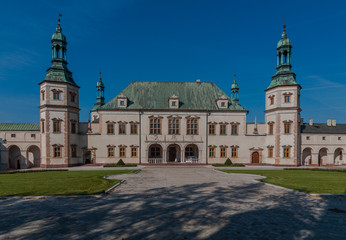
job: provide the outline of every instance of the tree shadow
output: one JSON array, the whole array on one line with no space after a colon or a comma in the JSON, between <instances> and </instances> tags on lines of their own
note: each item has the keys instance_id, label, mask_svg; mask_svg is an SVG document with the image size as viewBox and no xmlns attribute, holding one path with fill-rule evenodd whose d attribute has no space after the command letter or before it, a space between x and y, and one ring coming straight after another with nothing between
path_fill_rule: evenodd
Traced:
<instances>
[{"instance_id":1,"label":"tree shadow","mask_svg":"<svg viewBox=\"0 0 346 240\"><path fill-rule=\"evenodd\" d=\"M19 239L84 239L341 239L346 230L344 226L346 219L345 213L327 210L333 208L338 209L345 206L345 197L336 198L330 197L312 197L306 194L277 189L259 182L240 186L221 186L216 183L193 184L167 188L157 188L137 193L125 193L117 190L105 198L68 199L64 198L32 200L13 200L6 199L0 201L0 239L12 238Z\"/></svg>"}]
</instances>

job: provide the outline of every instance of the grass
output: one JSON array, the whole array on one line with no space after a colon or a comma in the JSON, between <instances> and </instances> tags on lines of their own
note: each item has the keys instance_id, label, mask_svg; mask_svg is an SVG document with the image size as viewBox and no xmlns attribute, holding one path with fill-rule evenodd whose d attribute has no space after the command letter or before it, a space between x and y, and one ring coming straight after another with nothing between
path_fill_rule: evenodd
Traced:
<instances>
[{"instance_id":1,"label":"grass","mask_svg":"<svg viewBox=\"0 0 346 240\"><path fill-rule=\"evenodd\" d=\"M217 167L245 167L245 165L241 164L233 164L229 165L223 164L212 164L212 166Z\"/></svg>"},{"instance_id":2,"label":"grass","mask_svg":"<svg viewBox=\"0 0 346 240\"><path fill-rule=\"evenodd\" d=\"M113 164L106 164L102 167L137 167L137 164L127 164L123 165Z\"/></svg>"},{"instance_id":3,"label":"grass","mask_svg":"<svg viewBox=\"0 0 346 240\"><path fill-rule=\"evenodd\" d=\"M327 171L309 170L219 170L228 173L234 173L251 174L262 175L266 177L265 179L261 179L260 181L277 185L288 188L302 191L308 193L326 193L341 194L346 193L346 172Z\"/></svg>"},{"instance_id":4,"label":"grass","mask_svg":"<svg viewBox=\"0 0 346 240\"><path fill-rule=\"evenodd\" d=\"M8 174L0 174L0 196L29 196L52 195L76 195L99 194L103 192L112 186L119 182L119 180L112 180L102 178L106 175L133 173L137 170L103 170L99 171L56 171L36 172L32 172Z\"/></svg>"}]
</instances>

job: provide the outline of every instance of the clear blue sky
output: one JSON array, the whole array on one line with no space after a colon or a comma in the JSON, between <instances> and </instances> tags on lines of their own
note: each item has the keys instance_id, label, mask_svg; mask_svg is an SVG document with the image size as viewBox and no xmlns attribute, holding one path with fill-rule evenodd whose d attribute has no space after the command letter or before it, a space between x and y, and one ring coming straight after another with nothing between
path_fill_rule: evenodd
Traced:
<instances>
[{"instance_id":1,"label":"clear blue sky","mask_svg":"<svg viewBox=\"0 0 346 240\"><path fill-rule=\"evenodd\" d=\"M194 81L197 77L204 81L213 81L229 95L234 73L237 77L240 87L240 103L249 110L248 121L253 121L255 114L260 121L264 121L264 89L269 85L276 66L276 44L281 38L283 18L287 26L287 33L293 44L292 69L297 75L297 80L303 88L301 95L302 116L306 119L313 118L318 122L326 122L326 118L336 118L338 123L346 121L346 1L272 1L166 0L69 1L14 1L1 2L0 15L0 122L39 122L39 83L44 79L46 69L50 66L51 54L51 36L55 31L58 13L63 13L61 24L68 41L68 67L73 73L75 82L81 87L80 94L81 121L87 121L88 112L93 106L96 96L96 83L101 70L106 87L106 102L114 97L133 80L178 81Z\"/></svg>"}]
</instances>

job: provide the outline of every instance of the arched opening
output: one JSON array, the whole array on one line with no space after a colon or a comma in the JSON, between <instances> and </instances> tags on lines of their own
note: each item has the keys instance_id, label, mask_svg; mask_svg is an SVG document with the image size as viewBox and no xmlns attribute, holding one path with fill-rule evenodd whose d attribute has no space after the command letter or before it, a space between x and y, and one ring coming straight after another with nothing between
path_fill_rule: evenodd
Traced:
<instances>
[{"instance_id":1,"label":"arched opening","mask_svg":"<svg viewBox=\"0 0 346 240\"><path fill-rule=\"evenodd\" d=\"M180 146L176 144L171 144L173 145L169 145L167 149L167 162L179 162L181 161L180 157L181 159L181 151Z\"/></svg>"},{"instance_id":2,"label":"arched opening","mask_svg":"<svg viewBox=\"0 0 346 240\"><path fill-rule=\"evenodd\" d=\"M29 167L40 167L40 149L36 146L30 146L27 151L28 168Z\"/></svg>"},{"instance_id":3,"label":"arched opening","mask_svg":"<svg viewBox=\"0 0 346 240\"><path fill-rule=\"evenodd\" d=\"M9 147L8 152L9 159L7 160L9 161L8 165L10 169L17 169L26 168L25 160L23 156L22 157L21 152L18 146L14 145Z\"/></svg>"},{"instance_id":4,"label":"arched opening","mask_svg":"<svg viewBox=\"0 0 346 240\"><path fill-rule=\"evenodd\" d=\"M190 144L185 147L185 162L190 163L190 162L193 163L197 163L198 161L198 147L194 144Z\"/></svg>"},{"instance_id":5,"label":"arched opening","mask_svg":"<svg viewBox=\"0 0 346 240\"><path fill-rule=\"evenodd\" d=\"M256 151L252 153L252 163L259 164L259 153Z\"/></svg>"},{"instance_id":6,"label":"arched opening","mask_svg":"<svg viewBox=\"0 0 346 240\"><path fill-rule=\"evenodd\" d=\"M334 165L341 165L343 160L343 149L341 148L337 148L334 153Z\"/></svg>"},{"instance_id":7,"label":"arched opening","mask_svg":"<svg viewBox=\"0 0 346 240\"><path fill-rule=\"evenodd\" d=\"M287 55L288 55L287 51L284 51L283 56L283 63L287 63Z\"/></svg>"},{"instance_id":8,"label":"arched opening","mask_svg":"<svg viewBox=\"0 0 346 240\"><path fill-rule=\"evenodd\" d=\"M327 149L325 148L321 148L323 149L320 149L318 157L318 165L321 166L325 164L326 164L327 160Z\"/></svg>"},{"instance_id":9,"label":"arched opening","mask_svg":"<svg viewBox=\"0 0 346 240\"><path fill-rule=\"evenodd\" d=\"M162 158L163 154L162 153L163 151L161 145L157 144L154 144L149 146L148 157L148 162L151 163L162 163Z\"/></svg>"},{"instance_id":10,"label":"arched opening","mask_svg":"<svg viewBox=\"0 0 346 240\"><path fill-rule=\"evenodd\" d=\"M278 57L278 65L282 64L281 52L279 52Z\"/></svg>"},{"instance_id":11,"label":"arched opening","mask_svg":"<svg viewBox=\"0 0 346 240\"><path fill-rule=\"evenodd\" d=\"M311 148L306 148L303 150L302 159L302 165L311 165L312 161L312 152Z\"/></svg>"},{"instance_id":12,"label":"arched opening","mask_svg":"<svg viewBox=\"0 0 346 240\"><path fill-rule=\"evenodd\" d=\"M92 162L91 151L89 150L85 150L84 153L84 163L87 164L91 164Z\"/></svg>"}]
</instances>

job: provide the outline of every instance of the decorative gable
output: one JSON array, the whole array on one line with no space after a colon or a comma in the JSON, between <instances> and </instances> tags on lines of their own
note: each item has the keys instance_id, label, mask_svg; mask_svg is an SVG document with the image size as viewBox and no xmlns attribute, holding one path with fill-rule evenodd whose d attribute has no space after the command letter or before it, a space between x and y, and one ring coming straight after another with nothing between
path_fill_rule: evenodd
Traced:
<instances>
[{"instance_id":1,"label":"decorative gable","mask_svg":"<svg viewBox=\"0 0 346 240\"><path fill-rule=\"evenodd\" d=\"M120 93L117 97L117 106L121 108L126 108L128 103L128 99L127 99L126 95L125 95L122 93Z\"/></svg>"},{"instance_id":2,"label":"decorative gable","mask_svg":"<svg viewBox=\"0 0 346 240\"><path fill-rule=\"evenodd\" d=\"M174 93L169 99L169 108L171 108L175 109L179 108L179 100L178 95L177 97Z\"/></svg>"},{"instance_id":3,"label":"decorative gable","mask_svg":"<svg viewBox=\"0 0 346 240\"><path fill-rule=\"evenodd\" d=\"M217 104L218 108L223 109L227 109L228 107L228 101L227 97L226 97L224 95L220 96L217 100Z\"/></svg>"}]
</instances>

